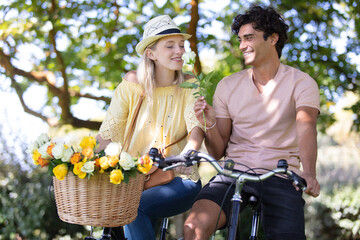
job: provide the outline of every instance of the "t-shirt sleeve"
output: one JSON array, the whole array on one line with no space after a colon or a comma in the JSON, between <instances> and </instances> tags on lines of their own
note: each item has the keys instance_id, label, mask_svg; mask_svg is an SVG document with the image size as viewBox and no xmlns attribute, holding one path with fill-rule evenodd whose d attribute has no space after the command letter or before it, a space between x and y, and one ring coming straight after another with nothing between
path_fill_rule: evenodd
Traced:
<instances>
[{"instance_id":1,"label":"t-shirt sleeve","mask_svg":"<svg viewBox=\"0 0 360 240\"><path fill-rule=\"evenodd\" d=\"M125 131L127 118L129 114L129 106L130 90L125 85L125 80L122 81L115 90L108 109L107 110L104 120L101 125L99 132L100 136L107 141L109 139L114 142L123 142L123 138Z\"/></svg>"},{"instance_id":2,"label":"t-shirt sleeve","mask_svg":"<svg viewBox=\"0 0 360 240\"><path fill-rule=\"evenodd\" d=\"M320 98L319 89L317 84L315 80L313 79L308 75L307 75L299 80L298 80L296 85L295 92L295 96L296 108L303 106L315 108L319 110L320 112Z\"/></svg>"},{"instance_id":3,"label":"t-shirt sleeve","mask_svg":"<svg viewBox=\"0 0 360 240\"><path fill-rule=\"evenodd\" d=\"M226 93L228 93L227 88L226 90L226 85L224 80L223 80L219 82L216 88L213 98L213 106L216 113L216 117L219 118L230 118L230 114L228 110L228 106L226 100L227 100Z\"/></svg>"}]
</instances>

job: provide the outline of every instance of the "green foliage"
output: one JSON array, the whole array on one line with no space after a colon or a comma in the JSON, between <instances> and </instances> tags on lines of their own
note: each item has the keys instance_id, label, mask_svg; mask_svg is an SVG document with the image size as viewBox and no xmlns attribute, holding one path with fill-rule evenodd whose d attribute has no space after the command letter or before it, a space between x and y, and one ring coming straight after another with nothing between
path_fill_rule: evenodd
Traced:
<instances>
[{"instance_id":1,"label":"green foliage","mask_svg":"<svg viewBox=\"0 0 360 240\"><path fill-rule=\"evenodd\" d=\"M29 71L51 71L55 73L57 84L61 84L63 78L67 79L71 88L81 90L88 86L94 89L114 89L121 80L125 73L136 68L139 58L135 51L135 46L141 37L143 24L155 15L166 14L181 21L181 30L185 32L192 8L188 0L179 0L165 1L161 6L152 1L135 1L125 0L120 2L94 1L52 1L38 0L34 1L14 0L1 5L0 10L2 17L0 28L0 49L15 59L21 59L21 46L36 47L40 53L35 55L27 66L16 66ZM302 1L282 0L274 0L269 3L283 14L290 26L288 43L284 48L282 61L306 72L316 80L320 88L322 112L319 121L319 129L323 132L335 121L334 117L329 111L329 102L335 102L348 90L360 96L359 70L350 57L360 55L360 13L360 4L355 0ZM200 19L197 26L198 50L213 49L219 61L216 78L228 75L245 68L237 37L232 34L230 28L234 17L245 10L253 3L266 5L269 1L232 1L220 11L215 11L206 7L207 3L199 2L199 11ZM55 117L59 115L56 96L49 95L49 100L44 104L52 107ZM358 105L348 108L355 113L354 130L359 131ZM223 33L209 33L206 29L216 24L221 24ZM23 77L20 81L24 92L34 84ZM215 79L209 93L210 99L217 83L220 79ZM71 100L71 104L77 104L77 98ZM5 70L0 67L0 72L5 74ZM343 42L343 49L337 48ZM208 64L203 60L202 65Z\"/></svg>"},{"instance_id":2,"label":"green foliage","mask_svg":"<svg viewBox=\"0 0 360 240\"><path fill-rule=\"evenodd\" d=\"M309 239L319 240L332 239L336 240L355 239L360 239L360 188L353 188L348 186L335 190L333 194L322 194L307 207L306 222Z\"/></svg>"},{"instance_id":3,"label":"green foliage","mask_svg":"<svg viewBox=\"0 0 360 240\"><path fill-rule=\"evenodd\" d=\"M52 178L48 174L45 169L34 168L29 155L25 151L27 144L23 142L24 140L15 133L10 136L4 134L3 127L4 126L0 125L0 221L0 239L52 239L66 235L74 239L81 237L85 230L84 226L64 223L58 217L53 193L50 187ZM17 145L12 147L11 142ZM20 153L18 150L17 146L20 146Z\"/></svg>"},{"instance_id":4,"label":"green foliage","mask_svg":"<svg viewBox=\"0 0 360 240\"><path fill-rule=\"evenodd\" d=\"M81 232L85 233L85 227L71 224L67 224L61 221L57 215L54 197L49 188L51 183L51 178L46 172L39 170L33 170L30 172L21 171L20 164L4 164L3 159L0 162L0 183L1 204L0 211L0 239L15 239L16 236L28 239L52 239L56 236L67 235L74 237Z\"/></svg>"}]
</instances>

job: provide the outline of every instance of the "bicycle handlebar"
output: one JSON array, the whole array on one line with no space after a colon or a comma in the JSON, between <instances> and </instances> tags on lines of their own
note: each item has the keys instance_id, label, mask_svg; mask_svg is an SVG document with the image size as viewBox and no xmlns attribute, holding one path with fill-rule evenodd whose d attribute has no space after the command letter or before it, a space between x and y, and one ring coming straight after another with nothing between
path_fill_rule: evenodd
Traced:
<instances>
[{"instance_id":1,"label":"bicycle handlebar","mask_svg":"<svg viewBox=\"0 0 360 240\"><path fill-rule=\"evenodd\" d=\"M243 181L250 181L257 182L262 181L276 174L286 174L288 178L298 187L304 191L306 190L307 185L305 179L304 179L294 172L288 169L287 161L283 159L279 160L277 168L270 170L266 173L259 175L254 175L242 172L236 172L232 171L234 167L234 162L231 160L227 160L223 169L219 164L211 155L194 150L190 150L184 154L171 156L169 157L163 158L156 148L152 148L149 153L150 158L154 161L156 166L164 171L170 170L180 166L188 167L198 163L202 159L204 159L212 165L216 169L219 174L238 179L240 179Z\"/></svg>"}]
</instances>

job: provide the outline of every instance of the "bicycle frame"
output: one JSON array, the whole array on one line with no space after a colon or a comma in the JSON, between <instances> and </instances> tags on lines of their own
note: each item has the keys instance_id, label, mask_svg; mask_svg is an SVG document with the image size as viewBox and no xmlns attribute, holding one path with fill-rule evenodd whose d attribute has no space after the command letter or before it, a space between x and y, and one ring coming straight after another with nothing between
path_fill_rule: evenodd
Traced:
<instances>
[{"instance_id":1,"label":"bicycle frame","mask_svg":"<svg viewBox=\"0 0 360 240\"><path fill-rule=\"evenodd\" d=\"M230 168L222 168L214 158L207 154L191 150L185 155L174 156L163 159L159 155L152 156L153 160L158 163L158 167L162 167L164 171L172 169L179 166L190 166L198 163L200 159L204 159L210 163L215 168L219 174L236 179L235 191L231 201L232 201L231 208L231 214L228 223L228 234L227 239L236 239L238 225L239 221L240 209L242 201L241 192L246 181L260 182L276 174L286 174L294 183L296 185L304 190L306 189L306 182L295 173L287 169L288 165L286 160L279 160L277 168L269 171L269 172L259 175L252 175L245 173L232 171L233 163L230 163ZM256 240L256 236L258 228L259 218L258 212L253 218L253 224L252 228L251 239ZM164 163L168 165L167 167L164 167Z\"/></svg>"}]
</instances>

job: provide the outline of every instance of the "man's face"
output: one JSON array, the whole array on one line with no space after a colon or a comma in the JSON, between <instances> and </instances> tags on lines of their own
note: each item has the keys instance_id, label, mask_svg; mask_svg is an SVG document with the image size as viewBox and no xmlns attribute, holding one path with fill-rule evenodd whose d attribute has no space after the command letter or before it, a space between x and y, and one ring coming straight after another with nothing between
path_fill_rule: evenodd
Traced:
<instances>
[{"instance_id":1,"label":"man's face","mask_svg":"<svg viewBox=\"0 0 360 240\"><path fill-rule=\"evenodd\" d=\"M239 29L238 37L240 44L239 48L242 52L244 56L246 66L247 65L258 66L262 64L267 60L271 59L273 58L269 58L269 54L273 54L273 51L269 51L273 47L270 41L270 36L265 42L263 35L264 34L262 31L258 31L254 29L251 23L244 25Z\"/></svg>"}]
</instances>

